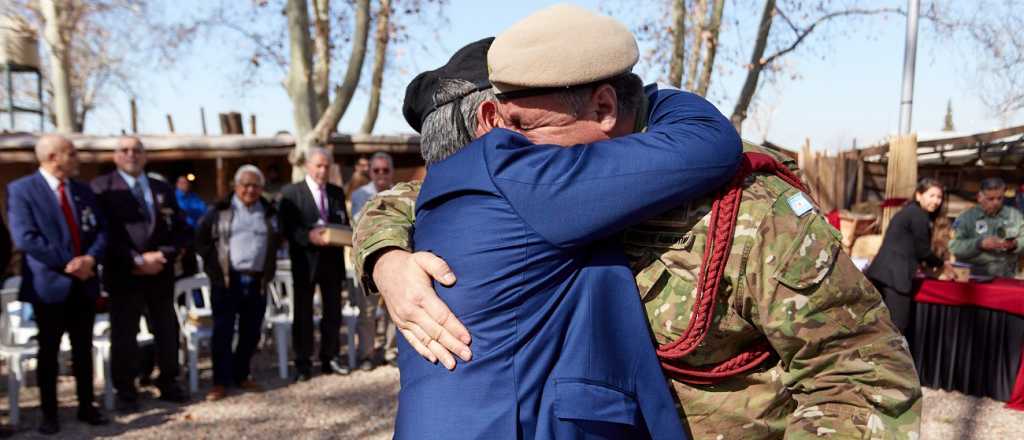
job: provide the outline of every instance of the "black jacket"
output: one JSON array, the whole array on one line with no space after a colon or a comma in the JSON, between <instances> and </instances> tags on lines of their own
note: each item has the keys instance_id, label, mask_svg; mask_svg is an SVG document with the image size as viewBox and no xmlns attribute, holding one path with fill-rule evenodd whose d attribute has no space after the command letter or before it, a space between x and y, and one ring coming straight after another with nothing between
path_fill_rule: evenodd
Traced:
<instances>
[{"instance_id":1,"label":"black jacket","mask_svg":"<svg viewBox=\"0 0 1024 440\"><path fill-rule=\"evenodd\" d=\"M230 287L229 273L223 269L230 265L229 246L233 212L231 204L231 197L218 203L202 217L197 227L195 245L196 253L203 258L204 270L213 286L225 288ZM263 207L267 230L266 257L263 267L263 287L275 277L277 259L276 255L281 243L281 231L278 225L277 212L274 206L263 197L259 200Z\"/></svg>"},{"instance_id":2,"label":"black jacket","mask_svg":"<svg viewBox=\"0 0 1024 440\"><path fill-rule=\"evenodd\" d=\"M134 277L131 273L135 265L134 256L151 251L161 251L168 262L158 276L173 278L174 262L182 250L190 244L191 236L184 213L178 208L174 187L155 179L148 179L153 198L155 216L152 222L146 223L143 210L119 172L115 171L95 178L91 183L108 225L107 249L103 265L103 280L108 289L115 289L126 286Z\"/></svg>"},{"instance_id":3,"label":"black jacket","mask_svg":"<svg viewBox=\"0 0 1024 440\"><path fill-rule=\"evenodd\" d=\"M913 278L919 265L923 263L930 267L940 267L945 262L932 251L932 223L929 215L917 202L911 202L894 216L891 221L878 254L867 271L868 278L904 294L911 294Z\"/></svg>"},{"instance_id":4,"label":"black jacket","mask_svg":"<svg viewBox=\"0 0 1024 440\"><path fill-rule=\"evenodd\" d=\"M279 203L279 213L280 225L289 243L289 252L293 277L298 282L312 282L318 268L318 264L322 262L341 272L341 278L344 279L344 264L342 247L332 246L315 246L310 244L308 236L310 230L314 228L320 217L319 211L305 180L284 186ZM326 187L328 210L328 223L345 225L349 224L346 209L344 191L338 186L329 183Z\"/></svg>"},{"instance_id":5,"label":"black jacket","mask_svg":"<svg viewBox=\"0 0 1024 440\"><path fill-rule=\"evenodd\" d=\"M12 245L11 238L1 216L0 217L0 280L2 280L7 271L12 253Z\"/></svg>"}]
</instances>

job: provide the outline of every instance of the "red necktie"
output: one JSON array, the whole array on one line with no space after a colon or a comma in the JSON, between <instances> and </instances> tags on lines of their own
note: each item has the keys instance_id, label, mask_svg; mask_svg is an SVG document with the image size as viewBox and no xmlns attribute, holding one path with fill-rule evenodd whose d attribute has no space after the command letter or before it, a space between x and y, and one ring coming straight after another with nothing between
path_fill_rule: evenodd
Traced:
<instances>
[{"instance_id":1,"label":"red necktie","mask_svg":"<svg viewBox=\"0 0 1024 440\"><path fill-rule=\"evenodd\" d=\"M58 186L58 191L60 202L62 212L69 229L71 235L73 256L79 256L81 253L81 244L78 226L75 221L74 216L72 212L70 203L65 190L65 185L62 181Z\"/></svg>"}]
</instances>

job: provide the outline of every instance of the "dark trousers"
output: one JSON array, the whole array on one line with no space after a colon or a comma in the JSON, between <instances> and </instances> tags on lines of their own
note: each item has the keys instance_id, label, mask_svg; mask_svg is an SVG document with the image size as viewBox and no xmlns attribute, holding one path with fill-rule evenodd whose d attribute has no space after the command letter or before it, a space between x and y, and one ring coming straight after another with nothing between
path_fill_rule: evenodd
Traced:
<instances>
[{"instance_id":1,"label":"dark trousers","mask_svg":"<svg viewBox=\"0 0 1024 440\"><path fill-rule=\"evenodd\" d=\"M95 314L95 301L82 292L78 283L74 283L71 294L63 303L48 304L37 302L32 304L38 329L37 339L38 343L37 378L43 415L47 417L57 417L57 378L59 370L58 358L63 334L67 331L72 349L72 362L78 400L80 406L91 405L94 399L92 355L92 336Z\"/></svg>"},{"instance_id":2,"label":"dark trousers","mask_svg":"<svg viewBox=\"0 0 1024 440\"><path fill-rule=\"evenodd\" d=\"M908 294L901 293L894 289L880 284L878 287L882 294L884 302L889 310L893 322L903 335L909 337L909 333L913 327L913 318L914 302L912 296Z\"/></svg>"},{"instance_id":3,"label":"dark trousers","mask_svg":"<svg viewBox=\"0 0 1024 440\"><path fill-rule=\"evenodd\" d=\"M214 384L222 386L235 386L249 378L251 358L255 352L261 336L261 331L266 309L266 297L263 292L261 279L231 271L229 287L214 287L212 293L212 307L214 324L212 340L212 355L214 374ZM236 321L238 330L237 346L232 348L235 332Z\"/></svg>"},{"instance_id":4,"label":"dark trousers","mask_svg":"<svg viewBox=\"0 0 1024 440\"><path fill-rule=\"evenodd\" d=\"M340 353L341 304L341 288L344 275L344 268L341 262L329 263L321 259L312 283L308 282L308 278L298 277L294 278L294 301L293 340L296 368L301 371L310 369L313 343L313 298L315 286L319 285L323 310L320 325L320 345L319 358L324 366Z\"/></svg>"},{"instance_id":5,"label":"dark trousers","mask_svg":"<svg viewBox=\"0 0 1024 440\"><path fill-rule=\"evenodd\" d=\"M156 382L158 387L163 388L176 382L180 372L178 357L180 333L173 302L173 278L164 276L151 277L145 276L133 276L130 283L110 289L111 353L111 364L114 385L119 395L123 395L127 398L135 398L137 393L135 381L139 374L142 353L139 348L137 340L140 318L147 311L147 324L154 337L155 348L160 375Z\"/></svg>"}]
</instances>

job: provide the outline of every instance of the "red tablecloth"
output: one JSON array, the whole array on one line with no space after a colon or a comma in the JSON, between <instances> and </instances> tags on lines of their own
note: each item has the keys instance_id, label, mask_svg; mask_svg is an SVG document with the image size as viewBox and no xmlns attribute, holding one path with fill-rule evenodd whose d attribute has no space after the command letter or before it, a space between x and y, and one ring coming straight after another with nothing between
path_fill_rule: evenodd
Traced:
<instances>
[{"instance_id":1,"label":"red tablecloth","mask_svg":"<svg viewBox=\"0 0 1024 440\"><path fill-rule=\"evenodd\" d=\"M988 283L959 283L948 281L941 281L928 279L923 281L920 288L915 296L915 301L919 302L955 306L976 306L1005 312L1024 317L1024 281L1009 279L996 279ZM1024 411L1024 350L1022 350L1021 366L1018 372L1013 391L1007 407L1018 410Z\"/></svg>"}]
</instances>

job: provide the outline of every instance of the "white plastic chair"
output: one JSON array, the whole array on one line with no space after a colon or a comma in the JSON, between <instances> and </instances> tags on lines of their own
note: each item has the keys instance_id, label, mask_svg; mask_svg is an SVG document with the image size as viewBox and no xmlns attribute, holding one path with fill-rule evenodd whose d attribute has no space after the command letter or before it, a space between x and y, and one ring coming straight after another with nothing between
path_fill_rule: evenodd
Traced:
<instances>
[{"instance_id":1,"label":"white plastic chair","mask_svg":"<svg viewBox=\"0 0 1024 440\"><path fill-rule=\"evenodd\" d=\"M279 376L283 379L288 379L288 353L292 329L293 317L293 297L294 293L292 276L290 272L278 271L268 287L269 298L266 319L266 325L271 328L274 336L274 343L278 359Z\"/></svg>"},{"instance_id":2,"label":"white plastic chair","mask_svg":"<svg viewBox=\"0 0 1024 440\"><path fill-rule=\"evenodd\" d=\"M94 365L94 376L104 382L104 407L108 410L114 410L114 392L110 353L111 349L110 328L109 314L103 313L96 316L93 335ZM140 346L152 344L154 339L144 318L140 318L140 329L137 339Z\"/></svg>"},{"instance_id":3,"label":"white plastic chair","mask_svg":"<svg viewBox=\"0 0 1024 440\"><path fill-rule=\"evenodd\" d=\"M212 311L209 279L202 275L176 280L174 291L174 302L181 333L185 339L188 358L189 380L189 391L195 394L198 390L198 364L199 348L204 341L209 341L212 337L212 325L204 324L203 321L212 322ZM201 292L202 304L197 304L193 292ZM179 306L183 301L184 307Z\"/></svg>"},{"instance_id":4,"label":"white plastic chair","mask_svg":"<svg viewBox=\"0 0 1024 440\"><path fill-rule=\"evenodd\" d=\"M15 344L9 305L17 302L18 287L0 289L0 309L3 313L0 317L0 356L8 367L8 376L9 422L12 426L17 426L20 419L19 399L21 386L24 381L24 361L36 357L38 351L38 347L34 340L21 344Z\"/></svg>"}]
</instances>

